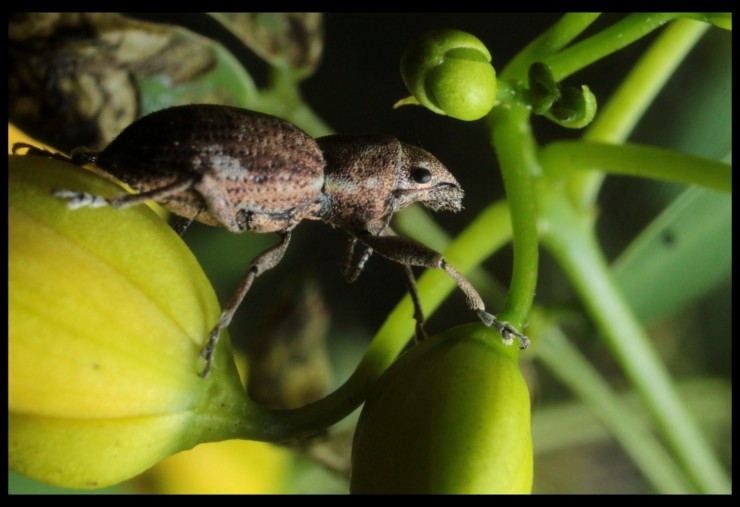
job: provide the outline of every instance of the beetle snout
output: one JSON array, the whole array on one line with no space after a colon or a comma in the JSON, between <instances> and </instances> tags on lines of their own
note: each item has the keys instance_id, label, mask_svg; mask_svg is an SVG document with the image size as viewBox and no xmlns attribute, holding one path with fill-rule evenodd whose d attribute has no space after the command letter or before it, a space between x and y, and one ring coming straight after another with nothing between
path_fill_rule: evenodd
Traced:
<instances>
[{"instance_id":1,"label":"beetle snout","mask_svg":"<svg viewBox=\"0 0 740 507\"><path fill-rule=\"evenodd\" d=\"M447 210L457 212L462 209L462 200L465 194L459 184L450 182L440 182L433 187L429 192L428 197L423 201L426 206L434 211Z\"/></svg>"}]
</instances>

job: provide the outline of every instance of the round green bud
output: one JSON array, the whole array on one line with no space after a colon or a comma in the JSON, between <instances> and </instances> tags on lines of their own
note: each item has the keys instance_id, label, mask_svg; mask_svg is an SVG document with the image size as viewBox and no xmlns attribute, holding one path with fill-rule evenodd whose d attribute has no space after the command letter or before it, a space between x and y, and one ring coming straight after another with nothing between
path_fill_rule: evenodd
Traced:
<instances>
[{"instance_id":1,"label":"round green bud","mask_svg":"<svg viewBox=\"0 0 740 507\"><path fill-rule=\"evenodd\" d=\"M401 58L401 75L408 89L420 104L436 113L467 121L477 120L487 115L493 107L496 99L496 73L490 62L491 58L490 52L480 40L468 33L457 30L440 30L430 32L410 44Z\"/></svg>"},{"instance_id":2,"label":"round green bud","mask_svg":"<svg viewBox=\"0 0 740 507\"><path fill-rule=\"evenodd\" d=\"M353 493L413 494L494 493L531 493L533 471L529 393L518 365L518 349L503 344L497 332L477 324L459 327L424 341L399 358L381 377L369 395L359 420L353 443L351 489Z\"/></svg>"}]
</instances>

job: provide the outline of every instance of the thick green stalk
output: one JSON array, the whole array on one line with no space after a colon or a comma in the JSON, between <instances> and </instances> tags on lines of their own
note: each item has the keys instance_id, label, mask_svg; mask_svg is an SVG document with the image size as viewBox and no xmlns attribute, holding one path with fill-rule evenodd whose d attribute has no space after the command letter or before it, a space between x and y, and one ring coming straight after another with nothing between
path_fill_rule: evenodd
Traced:
<instances>
[{"instance_id":1,"label":"thick green stalk","mask_svg":"<svg viewBox=\"0 0 740 507\"><path fill-rule=\"evenodd\" d=\"M536 149L529 122L529 111L521 107L502 108L497 108L489 115L493 142L501 169L511 214L514 254L512 279L504 307L498 318L511 323L520 330L525 323L534 298L537 280L539 246L538 245L537 220L533 187L534 178L542 172L536 158Z\"/></svg>"}]
</instances>

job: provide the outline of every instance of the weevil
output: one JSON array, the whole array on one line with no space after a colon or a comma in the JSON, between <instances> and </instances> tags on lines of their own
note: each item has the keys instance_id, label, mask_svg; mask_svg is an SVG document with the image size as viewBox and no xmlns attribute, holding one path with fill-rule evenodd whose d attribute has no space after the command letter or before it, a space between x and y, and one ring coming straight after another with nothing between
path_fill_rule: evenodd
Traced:
<instances>
[{"instance_id":1,"label":"weevil","mask_svg":"<svg viewBox=\"0 0 740 507\"><path fill-rule=\"evenodd\" d=\"M278 233L279 242L252 259L246 274L211 331L201 352L206 364L200 375L205 378L210 370L220 331L227 326L256 278L279 263L289 245L292 230L303 220L320 220L346 231L350 237L341 272L349 282L356 280L373 251L403 267L414 306L417 337L424 337L423 317L411 265L444 270L465 294L469 305L486 325L497 328L507 344L518 338L520 348L527 348L529 340L512 326L487 313L483 301L473 286L439 253L410 238L396 235L389 225L393 214L416 201L435 211L440 210L460 211L463 195L462 188L446 167L428 152L385 135L334 135L313 139L297 127L277 117L238 108L215 105L185 105L154 112L134 122L100 152L74 150L70 158L78 165L94 164L99 170L129 185L137 193L108 198L70 190L53 190L55 196L66 199L70 208L110 206L123 209L152 199L184 220L178 230L181 234L192 221L223 227L232 232ZM364 249L357 260L352 261L358 242Z\"/></svg>"}]
</instances>

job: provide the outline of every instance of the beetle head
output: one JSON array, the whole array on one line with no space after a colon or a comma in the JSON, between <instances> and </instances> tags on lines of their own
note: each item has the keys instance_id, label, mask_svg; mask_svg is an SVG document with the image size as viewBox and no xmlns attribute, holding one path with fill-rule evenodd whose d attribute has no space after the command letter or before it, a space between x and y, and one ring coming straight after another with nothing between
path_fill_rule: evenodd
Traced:
<instances>
[{"instance_id":1,"label":"beetle head","mask_svg":"<svg viewBox=\"0 0 740 507\"><path fill-rule=\"evenodd\" d=\"M323 192L326 199L317 217L340 227L361 228L414 202L420 202L434 210L460 210L463 192L457 181L437 159L422 149L401 143L393 137L381 135L360 136L334 135L320 138L316 140L322 151L326 162Z\"/></svg>"},{"instance_id":2,"label":"beetle head","mask_svg":"<svg viewBox=\"0 0 740 507\"><path fill-rule=\"evenodd\" d=\"M394 193L395 202L393 206L395 211L415 202L419 202L435 211L443 210L460 211L462 207L463 190L457 181L442 163L425 150L411 145L401 143L402 153L397 184Z\"/></svg>"}]
</instances>

